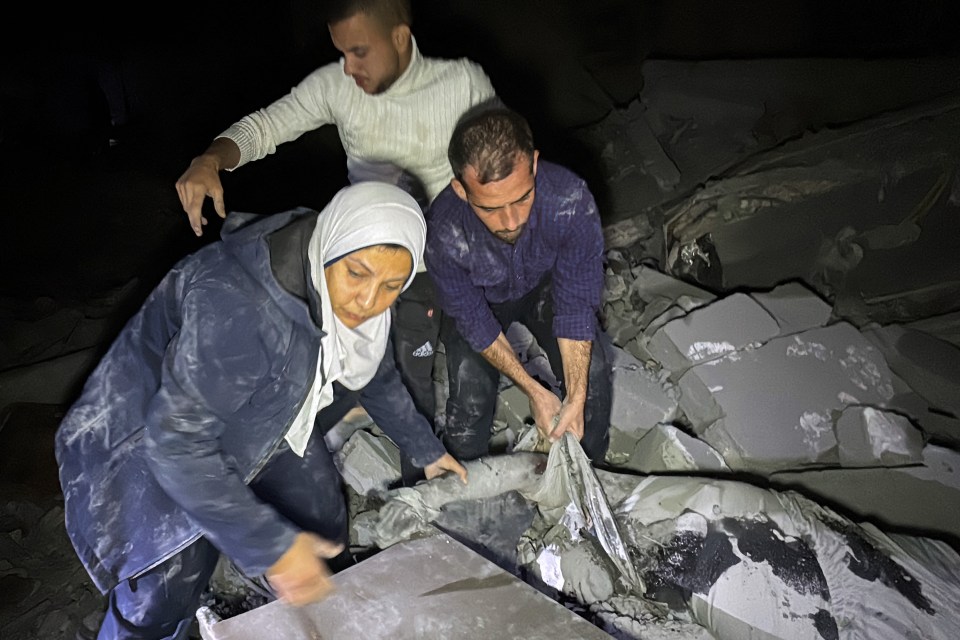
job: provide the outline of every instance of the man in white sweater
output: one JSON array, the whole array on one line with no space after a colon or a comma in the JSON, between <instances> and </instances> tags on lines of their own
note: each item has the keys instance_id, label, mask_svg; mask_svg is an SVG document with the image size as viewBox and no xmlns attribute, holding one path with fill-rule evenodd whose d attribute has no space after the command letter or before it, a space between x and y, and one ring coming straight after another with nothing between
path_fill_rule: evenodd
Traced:
<instances>
[{"instance_id":1,"label":"man in white sweater","mask_svg":"<svg viewBox=\"0 0 960 640\"><path fill-rule=\"evenodd\" d=\"M213 140L209 147L192 161L175 185L194 232L200 236L207 221L202 213L203 200L209 196L219 217L226 217L220 170L231 171L275 152L279 145L328 124L336 125L347 159L348 178L351 183L373 180L399 185L416 198L425 211L438 193L450 183L452 173L446 153L450 136L461 114L477 104L498 99L488 77L479 65L467 59L450 60L422 57L410 29L411 15L409 0L347 0L329 3L328 25L333 44L342 54L341 61L323 66L310 73L285 96L237 121ZM393 339L399 368L419 410L434 424L435 402L432 377L433 357L439 334L440 313L432 283L423 268L396 304Z\"/></svg>"}]
</instances>

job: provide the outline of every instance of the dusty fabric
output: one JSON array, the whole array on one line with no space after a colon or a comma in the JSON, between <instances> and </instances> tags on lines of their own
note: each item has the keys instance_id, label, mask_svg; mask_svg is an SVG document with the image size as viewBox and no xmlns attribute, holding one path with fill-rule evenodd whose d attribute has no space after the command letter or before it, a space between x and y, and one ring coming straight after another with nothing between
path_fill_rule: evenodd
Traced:
<instances>
[{"instance_id":1,"label":"dusty fabric","mask_svg":"<svg viewBox=\"0 0 960 640\"><path fill-rule=\"evenodd\" d=\"M546 583L586 604L627 617L640 610L701 625L719 640L741 640L746 637L767 640L899 640L905 637L944 640L960 637L960 615L954 605L960 593L960 555L944 543L927 538L886 534L870 524L859 524L796 493L774 491L735 481L681 476L635 476L581 469L575 449L562 441L549 454L522 452L468 463L472 480L479 483L469 494L446 479L403 490L384 506L378 534L396 543L404 534L426 532L444 502L490 494L515 489L539 504L542 521L526 532L518 558ZM604 493L605 486L621 497L612 505L592 502ZM519 442L517 447L536 446L536 437ZM626 555L611 544L619 538ZM593 523L595 536L583 536ZM390 528L401 521L404 530Z\"/></svg>"}]
</instances>

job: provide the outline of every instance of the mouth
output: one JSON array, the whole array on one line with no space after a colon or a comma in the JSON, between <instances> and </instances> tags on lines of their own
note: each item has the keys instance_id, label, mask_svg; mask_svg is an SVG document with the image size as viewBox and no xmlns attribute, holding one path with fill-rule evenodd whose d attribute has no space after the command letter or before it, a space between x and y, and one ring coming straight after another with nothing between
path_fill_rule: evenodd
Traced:
<instances>
[{"instance_id":1,"label":"mouth","mask_svg":"<svg viewBox=\"0 0 960 640\"><path fill-rule=\"evenodd\" d=\"M341 321L347 324L351 324L355 326L360 324L367 318L364 316L355 314L342 310L340 316L341 314Z\"/></svg>"},{"instance_id":2,"label":"mouth","mask_svg":"<svg viewBox=\"0 0 960 640\"><path fill-rule=\"evenodd\" d=\"M512 243L514 241L518 238L523 229L522 225L521 227L513 230L500 230L495 232L495 235L504 241Z\"/></svg>"}]
</instances>

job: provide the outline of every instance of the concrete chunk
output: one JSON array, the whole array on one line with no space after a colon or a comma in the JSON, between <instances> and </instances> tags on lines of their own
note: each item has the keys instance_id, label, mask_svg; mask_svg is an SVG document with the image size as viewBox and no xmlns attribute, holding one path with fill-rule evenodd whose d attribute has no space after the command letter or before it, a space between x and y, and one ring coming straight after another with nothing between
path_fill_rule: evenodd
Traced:
<instances>
[{"instance_id":1,"label":"concrete chunk","mask_svg":"<svg viewBox=\"0 0 960 640\"><path fill-rule=\"evenodd\" d=\"M681 407L697 433L717 450L732 468L783 469L812 464L839 464L834 420L836 413L852 405L863 405L886 409L894 408L895 391L902 382L895 378L879 352L849 323L838 324L772 340L758 349L734 352L722 358L690 368L680 379Z\"/></svg>"},{"instance_id":2,"label":"concrete chunk","mask_svg":"<svg viewBox=\"0 0 960 640\"><path fill-rule=\"evenodd\" d=\"M681 373L693 365L716 359L750 345L759 344L779 335L780 327L771 315L760 305L746 294L736 293L725 298L694 310L685 316L671 321L654 334L647 346L648 352L665 367L675 373Z\"/></svg>"},{"instance_id":3,"label":"concrete chunk","mask_svg":"<svg viewBox=\"0 0 960 640\"><path fill-rule=\"evenodd\" d=\"M364 496L384 490L400 478L400 459L398 447L387 436L377 436L363 430L357 430L343 446L336 459L338 467L345 482L359 494Z\"/></svg>"},{"instance_id":4,"label":"concrete chunk","mask_svg":"<svg viewBox=\"0 0 960 640\"><path fill-rule=\"evenodd\" d=\"M529 398L519 387L511 386L500 391L498 395L495 415L495 419L504 423L510 428L517 432L522 428L528 419L532 420L529 404Z\"/></svg>"},{"instance_id":5,"label":"concrete chunk","mask_svg":"<svg viewBox=\"0 0 960 640\"><path fill-rule=\"evenodd\" d=\"M837 421L836 430L839 447L839 460L842 467L892 466L922 463L922 452L924 444L922 433L912 425L908 419L901 415L868 407L859 406L845 408Z\"/></svg>"},{"instance_id":6,"label":"concrete chunk","mask_svg":"<svg viewBox=\"0 0 960 640\"><path fill-rule=\"evenodd\" d=\"M954 418L960 418L960 348L944 340L922 331L897 325L890 325L866 330L864 334L884 355L891 369L936 409Z\"/></svg>"},{"instance_id":7,"label":"concrete chunk","mask_svg":"<svg viewBox=\"0 0 960 640\"><path fill-rule=\"evenodd\" d=\"M787 335L818 327L824 326L830 322L832 315L832 307L810 288L799 282L787 282L767 292L756 292L749 295L772 315L780 327L780 335Z\"/></svg>"},{"instance_id":8,"label":"concrete chunk","mask_svg":"<svg viewBox=\"0 0 960 640\"><path fill-rule=\"evenodd\" d=\"M669 424L660 424L651 429L638 440L629 458L621 466L645 473L655 473L681 471L730 471L721 455L705 443Z\"/></svg>"},{"instance_id":9,"label":"concrete chunk","mask_svg":"<svg viewBox=\"0 0 960 640\"><path fill-rule=\"evenodd\" d=\"M611 425L638 438L661 422L669 422L675 419L679 405L678 401L679 391L675 385L652 370L631 354L611 344L608 349L613 371L612 381L613 385L611 415Z\"/></svg>"}]
</instances>

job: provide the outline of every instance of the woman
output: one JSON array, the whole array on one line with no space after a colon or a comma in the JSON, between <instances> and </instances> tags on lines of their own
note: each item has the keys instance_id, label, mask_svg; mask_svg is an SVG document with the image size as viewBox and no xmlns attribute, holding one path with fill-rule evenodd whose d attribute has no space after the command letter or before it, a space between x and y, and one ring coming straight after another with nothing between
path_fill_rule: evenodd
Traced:
<instances>
[{"instance_id":1,"label":"woman","mask_svg":"<svg viewBox=\"0 0 960 640\"><path fill-rule=\"evenodd\" d=\"M116 339L60 425L56 443L68 533L91 578L110 600L99 638L185 638L201 596L221 551L249 575L265 574L280 597L295 605L318 600L330 591L329 571L322 559L339 555L347 539L347 517L338 474L322 435L358 402L429 478L451 470L466 481L466 470L444 450L403 386L388 347L391 304L415 275L425 239L425 224L417 202L397 187L378 183L362 183L342 189L320 213L302 209L264 217L233 213L224 224L222 239L185 258L168 273Z\"/></svg>"}]
</instances>

